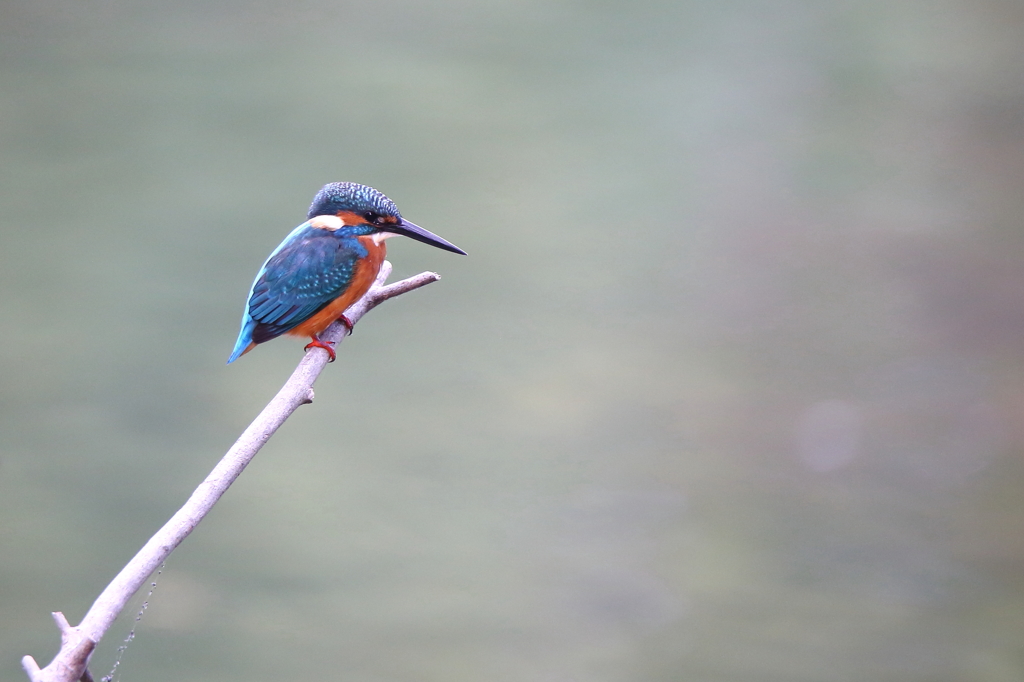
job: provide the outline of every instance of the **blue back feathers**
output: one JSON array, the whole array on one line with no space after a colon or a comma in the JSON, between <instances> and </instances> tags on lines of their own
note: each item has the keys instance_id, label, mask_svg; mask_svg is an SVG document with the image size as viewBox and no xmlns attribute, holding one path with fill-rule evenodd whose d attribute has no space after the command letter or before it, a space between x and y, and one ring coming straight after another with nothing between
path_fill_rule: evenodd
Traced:
<instances>
[{"instance_id":1,"label":"blue back feathers","mask_svg":"<svg viewBox=\"0 0 1024 682\"><path fill-rule=\"evenodd\" d=\"M340 230L333 232L306 226L294 232L265 263L252 287L246 315L257 323L251 332L250 341L262 343L286 332L311 317L345 291L352 280L357 261L367 255L366 249L352 234L346 235Z\"/></svg>"}]
</instances>

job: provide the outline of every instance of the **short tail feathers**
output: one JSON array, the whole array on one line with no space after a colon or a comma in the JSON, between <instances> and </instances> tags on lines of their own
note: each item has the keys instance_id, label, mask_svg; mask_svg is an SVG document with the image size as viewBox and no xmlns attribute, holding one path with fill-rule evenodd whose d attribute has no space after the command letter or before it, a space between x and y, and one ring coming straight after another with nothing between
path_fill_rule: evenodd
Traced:
<instances>
[{"instance_id":1,"label":"short tail feathers","mask_svg":"<svg viewBox=\"0 0 1024 682\"><path fill-rule=\"evenodd\" d=\"M252 341L252 334L256 324L255 320L246 315L236 343L227 363L230 364L246 353L254 348L257 344Z\"/></svg>"}]
</instances>

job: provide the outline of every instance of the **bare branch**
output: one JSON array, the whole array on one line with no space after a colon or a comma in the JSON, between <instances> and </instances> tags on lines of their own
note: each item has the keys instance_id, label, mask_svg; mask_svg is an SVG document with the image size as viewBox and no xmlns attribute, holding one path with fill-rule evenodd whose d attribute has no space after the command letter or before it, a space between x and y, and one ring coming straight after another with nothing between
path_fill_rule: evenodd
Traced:
<instances>
[{"instance_id":1,"label":"bare branch","mask_svg":"<svg viewBox=\"0 0 1024 682\"><path fill-rule=\"evenodd\" d=\"M131 598L168 556L195 528L274 433L298 407L313 401L313 384L328 362L328 352L315 348L306 354L284 386L243 433L222 459L181 508L142 548L103 591L78 626L72 627L60 612L52 614L63 636L61 649L50 664L41 670L31 655L22 658L22 665L32 682L72 682L90 679L86 666L91 653ZM376 281L366 295L345 311L346 316L354 325L365 314L384 301L438 280L437 273L428 272L385 286L384 282L391 273L391 264L385 261ZM337 344L342 341L346 331L345 325L335 322L320 337L322 341Z\"/></svg>"}]
</instances>

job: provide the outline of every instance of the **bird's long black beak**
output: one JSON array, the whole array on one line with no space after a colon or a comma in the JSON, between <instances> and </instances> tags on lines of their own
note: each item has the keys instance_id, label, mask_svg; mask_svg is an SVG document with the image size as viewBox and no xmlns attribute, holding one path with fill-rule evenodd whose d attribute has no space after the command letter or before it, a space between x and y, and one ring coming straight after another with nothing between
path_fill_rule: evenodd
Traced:
<instances>
[{"instance_id":1,"label":"bird's long black beak","mask_svg":"<svg viewBox=\"0 0 1024 682\"><path fill-rule=\"evenodd\" d=\"M403 218L399 224L389 225L384 229L388 232L406 236L418 241L434 246L441 249L467 256L466 252L444 239L417 225Z\"/></svg>"}]
</instances>

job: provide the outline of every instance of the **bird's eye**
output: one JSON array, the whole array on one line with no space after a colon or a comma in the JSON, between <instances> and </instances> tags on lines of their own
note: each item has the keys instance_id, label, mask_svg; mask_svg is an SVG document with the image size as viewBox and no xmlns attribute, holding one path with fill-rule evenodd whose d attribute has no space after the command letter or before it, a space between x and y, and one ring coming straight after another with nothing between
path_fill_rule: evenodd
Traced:
<instances>
[{"instance_id":1,"label":"bird's eye","mask_svg":"<svg viewBox=\"0 0 1024 682\"><path fill-rule=\"evenodd\" d=\"M375 212L370 211L364 214L365 219L370 223L376 225L381 225L385 222L383 216Z\"/></svg>"}]
</instances>

